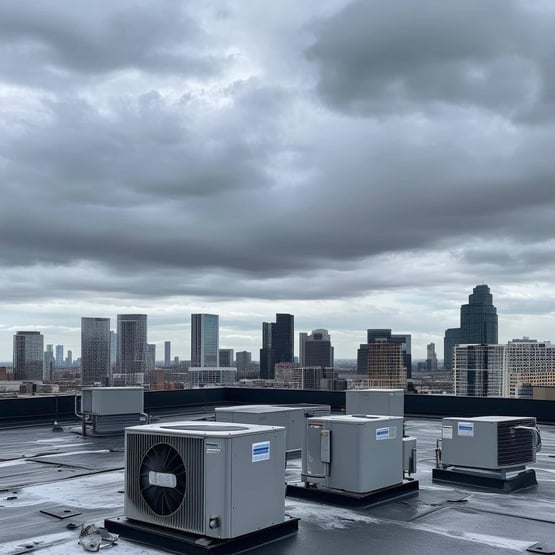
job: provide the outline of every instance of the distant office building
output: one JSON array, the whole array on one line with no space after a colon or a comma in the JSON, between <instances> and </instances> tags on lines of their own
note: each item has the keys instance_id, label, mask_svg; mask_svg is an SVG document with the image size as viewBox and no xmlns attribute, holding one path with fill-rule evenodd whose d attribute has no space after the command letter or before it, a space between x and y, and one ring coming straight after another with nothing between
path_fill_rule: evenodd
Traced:
<instances>
[{"instance_id":1,"label":"distant office building","mask_svg":"<svg viewBox=\"0 0 555 555\"><path fill-rule=\"evenodd\" d=\"M407 385L407 371L403 361L403 357L402 344L378 340L368 343L368 376L370 388L401 388L406 389Z\"/></svg>"},{"instance_id":2,"label":"distant office building","mask_svg":"<svg viewBox=\"0 0 555 555\"><path fill-rule=\"evenodd\" d=\"M234 366L234 349L219 349L219 363L220 367L230 367Z\"/></svg>"},{"instance_id":3,"label":"distant office building","mask_svg":"<svg viewBox=\"0 0 555 555\"><path fill-rule=\"evenodd\" d=\"M385 329L367 329L367 343L383 342L400 344L401 348L403 363L406 369L407 377L411 377L412 364L411 343L411 334L392 334L392 329Z\"/></svg>"},{"instance_id":4,"label":"distant office building","mask_svg":"<svg viewBox=\"0 0 555 555\"><path fill-rule=\"evenodd\" d=\"M65 364L68 368L72 366L73 365L73 361L72 350L67 349L67 355L65 360Z\"/></svg>"},{"instance_id":5,"label":"distant office building","mask_svg":"<svg viewBox=\"0 0 555 555\"><path fill-rule=\"evenodd\" d=\"M479 344L497 344L498 340L498 317L496 308L493 304L493 297L487 285L477 285L469 297L469 303L461 306L461 332L462 338L466 343Z\"/></svg>"},{"instance_id":6,"label":"distant office building","mask_svg":"<svg viewBox=\"0 0 555 555\"><path fill-rule=\"evenodd\" d=\"M274 352L274 363L287 362L294 362L294 316L290 314L276 314L276 321L272 327L272 349Z\"/></svg>"},{"instance_id":7,"label":"distant office building","mask_svg":"<svg viewBox=\"0 0 555 555\"><path fill-rule=\"evenodd\" d=\"M154 344L147 344L147 358L146 371L149 372L153 372L156 366L156 345Z\"/></svg>"},{"instance_id":8,"label":"distant office building","mask_svg":"<svg viewBox=\"0 0 555 555\"><path fill-rule=\"evenodd\" d=\"M496 308L493 304L493 297L488 286L484 284L474 287L473 293L469 295L469 302L461 306L460 313L460 328L453 328L446 330L444 342L444 365L446 369L452 369L453 363L453 346L459 344L498 344L498 317Z\"/></svg>"},{"instance_id":9,"label":"distant office building","mask_svg":"<svg viewBox=\"0 0 555 555\"><path fill-rule=\"evenodd\" d=\"M412 339L410 334L391 334L391 339L390 337L389 342L401 344L401 350L402 354L403 364L406 370L407 378L412 378L412 364L411 341Z\"/></svg>"},{"instance_id":10,"label":"distant office building","mask_svg":"<svg viewBox=\"0 0 555 555\"><path fill-rule=\"evenodd\" d=\"M191 387L194 388L219 385L229 385L235 383L237 380L237 369L233 367L232 368L212 367L189 367L189 382Z\"/></svg>"},{"instance_id":11,"label":"distant office building","mask_svg":"<svg viewBox=\"0 0 555 555\"><path fill-rule=\"evenodd\" d=\"M539 342L534 339L524 338L510 340L505 348L506 384L504 395L508 397L530 397L533 386L555 386L555 348L549 341ZM523 393L528 386L528 394Z\"/></svg>"},{"instance_id":12,"label":"distant office building","mask_svg":"<svg viewBox=\"0 0 555 555\"><path fill-rule=\"evenodd\" d=\"M299 348L300 354L299 363L301 367L333 367L334 363L333 347L331 344L331 339L327 329L318 329L313 331L310 335L301 331L299 335Z\"/></svg>"},{"instance_id":13,"label":"distant office building","mask_svg":"<svg viewBox=\"0 0 555 555\"><path fill-rule=\"evenodd\" d=\"M357 374L362 375L368 375L368 344L360 344L359 348L357 351Z\"/></svg>"},{"instance_id":14,"label":"distant office building","mask_svg":"<svg viewBox=\"0 0 555 555\"><path fill-rule=\"evenodd\" d=\"M273 379L275 375L275 364L282 363L294 363L294 316L290 314L277 313L276 316L276 322L272 323L263 322L263 333L262 348L260 351L260 377L263 379Z\"/></svg>"},{"instance_id":15,"label":"distant office building","mask_svg":"<svg viewBox=\"0 0 555 555\"><path fill-rule=\"evenodd\" d=\"M44 364L43 377L45 381L50 381L52 377L52 373L55 367L55 360L53 348L53 344L47 344L45 353L44 354Z\"/></svg>"},{"instance_id":16,"label":"distant office building","mask_svg":"<svg viewBox=\"0 0 555 555\"><path fill-rule=\"evenodd\" d=\"M62 368L64 365L64 346L62 345L56 345L55 350L56 367Z\"/></svg>"},{"instance_id":17,"label":"distant office building","mask_svg":"<svg viewBox=\"0 0 555 555\"><path fill-rule=\"evenodd\" d=\"M459 328L450 328L445 331L444 342L444 368L447 370L452 370L453 366L453 360L454 348L456 345L464 343L462 340L461 329Z\"/></svg>"},{"instance_id":18,"label":"distant office building","mask_svg":"<svg viewBox=\"0 0 555 555\"><path fill-rule=\"evenodd\" d=\"M146 371L147 345L147 315L143 314L121 314L117 316L117 341L118 345L117 358L117 376L114 377L115 383L122 385L134 385L144 383L144 375Z\"/></svg>"},{"instance_id":19,"label":"distant office building","mask_svg":"<svg viewBox=\"0 0 555 555\"><path fill-rule=\"evenodd\" d=\"M434 372L438 370L438 366L437 357L435 350L435 343L431 342L433 343L427 344L427 349L426 370L430 372Z\"/></svg>"},{"instance_id":20,"label":"distant office building","mask_svg":"<svg viewBox=\"0 0 555 555\"><path fill-rule=\"evenodd\" d=\"M117 351L118 347L117 340L117 333L111 330L110 333L110 368L112 372L116 370L117 360Z\"/></svg>"},{"instance_id":21,"label":"distant office building","mask_svg":"<svg viewBox=\"0 0 555 555\"><path fill-rule=\"evenodd\" d=\"M166 367L170 367L171 363L171 342L169 341L165 341L164 344L164 366Z\"/></svg>"},{"instance_id":22,"label":"distant office building","mask_svg":"<svg viewBox=\"0 0 555 555\"><path fill-rule=\"evenodd\" d=\"M245 372L250 368L252 360L252 356L251 352L247 351L240 351L236 353L236 367L239 372Z\"/></svg>"},{"instance_id":23,"label":"distant office building","mask_svg":"<svg viewBox=\"0 0 555 555\"><path fill-rule=\"evenodd\" d=\"M275 373L272 346L272 332L274 323L262 322L262 347L260 350L260 379L273 379Z\"/></svg>"},{"instance_id":24,"label":"distant office building","mask_svg":"<svg viewBox=\"0 0 555 555\"><path fill-rule=\"evenodd\" d=\"M504 369L505 345L479 344L475 345L457 345L454 349L454 377L455 395L475 397L503 397L506 379Z\"/></svg>"},{"instance_id":25,"label":"distant office building","mask_svg":"<svg viewBox=\"0 0 555 555\"><path fill-rule=\"evenodd\" d=\"M34 380L43 381L44 351L44 336L38 331L17 331L13 338L13 372L15 380Z\"/></svg>"},{"instance_id":26,"label":"distant office building","mask_svg":"<svg viewBox=\"0 0 555 555\"><path fill-rule=\"evenodd\" d=\"M81 381L83 386L98 383L104 386L108 384L108 379L110 371L110 318L83 317L81 320Z\"/></svg>"},{"instance_id":27,"label":"distant office building","mask_svg":"<svg viewBox=\"0 0 555 555\"><path fill-rule=\"evenodd\" d=\"M219 316L212 314L191 314L191 367L219 367Z\"/></svg>"}]
</instances>

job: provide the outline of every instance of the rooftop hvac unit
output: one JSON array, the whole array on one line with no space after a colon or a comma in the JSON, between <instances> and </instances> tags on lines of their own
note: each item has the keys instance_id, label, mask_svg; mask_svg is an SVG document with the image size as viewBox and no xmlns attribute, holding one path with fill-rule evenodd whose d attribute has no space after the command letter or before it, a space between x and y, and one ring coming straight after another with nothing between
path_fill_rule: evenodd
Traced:
<instances>
[{"instance_id":1,"label":"rooftop hvac unit","mask_svg":"<svg viewBox=\"0 0 555 555\"><path fill-rule=\"evenodd\" d=\"M83 435L87 435L87 430L91 430L92 435L106 435L124 432L125 427L148 422L148 417L144 412L144 387L83 387L81 397L75 396L75 412L82 420Z\"/></svg>"},{"instance_id":2,"label":"rooftop hvac unit","mask_svg":"<svg viewBox=\"0 0 555 555\"><path fill-rule=\"evenodd\" d=\"M288 452L301 450L307 416L330 414L330 405L241 405L228 407L217 407L215 411L217 422L232 422L250 424L281 426L286 427L286 448Z\"/></svg>"},{"instance_id":3,"label":"rooftop hvac unit","mask_svg":"<svg viewBox=\"0 0 555 555\"><path fill-rule=\"evenodd\" d=\"M441 462L443 467L450 466L462 467L495 471L507 471L521 469L524 465L535 462L536 454L541 444L535 418L492 416L470 418L443 418L442 423L442 435Z\"/></svg>"},{"instance_id":4,"label":"rooftop hvac unit","mask_svg":"<svg viewBox=\"0 0 555 555\"><path fill-rule=\"evenodd\" d=\"M125 502L124 512L127 518L193 534L216 538L233 538L284 522L285 428L212 422L187 421L167 424L126 428Z\"/></svg>"},{"instance_id":5,"label":"rooftop hvac unit","mask_svg":"<svg viewBox=\"0 0 555 555\"><path fill-rule=\"evenodd\" d=\"M309 418L306 439L306 448L303 452L302 467L302 480L308 485L315 485L351 493L366 493L401 484L403 480L403 417L356 415L352 416L333 416Z\"/></svg>"},{"instance_id":6,"label":"rooftop hvac unit","mask_svg":"<svg viewBox=\"0 0 555 555\"><path fill-rule=\"evenodd\" d=\"M404 415L404 389L363 389L361 390L348 390L345 392L346 396L346 414L368 414L379 415L400 416Z\"/></svg>"}]
</instances>

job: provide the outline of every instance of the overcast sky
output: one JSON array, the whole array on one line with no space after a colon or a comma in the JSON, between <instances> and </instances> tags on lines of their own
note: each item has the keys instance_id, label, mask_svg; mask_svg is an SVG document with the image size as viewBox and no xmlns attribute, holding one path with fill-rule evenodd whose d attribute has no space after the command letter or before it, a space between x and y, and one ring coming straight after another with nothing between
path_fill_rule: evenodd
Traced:
<instances>
[{"instance_id":1,"label":"overcast sky","mask_svg":"<svg viewBox=\"0 0 555 555\"><path fill-rule=\"evenodd\" d=\"M39 1L0 2L0 360L12 360L12 334L23 329L42 330L46 343L60 343L80 353L80 316L115 317L117 313L148 313L150 341L159 345L170 338L174 354L188 359L191 312L220 313L220 347L251 350L258 360L262 321L271 321L277 311L295 313L296 332L328 327L339 358L353 358L369 327L391 327L397 333L413 333L413 356L425 358L425 344L434 340L441 358L444 329L459 324L459 307L477 283L489 283L498 309L500 341L525 335L555 341L555 4L550 0L433 0L195 1L167 0Z\"/></svg>"}]
</instances>

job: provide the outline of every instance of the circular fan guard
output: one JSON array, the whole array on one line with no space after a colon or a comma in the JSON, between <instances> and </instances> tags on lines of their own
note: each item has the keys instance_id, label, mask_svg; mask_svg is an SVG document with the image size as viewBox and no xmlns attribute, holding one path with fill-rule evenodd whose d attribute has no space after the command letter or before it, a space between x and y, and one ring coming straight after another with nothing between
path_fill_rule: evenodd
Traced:
<instances>
[{"instance_id":1,"label":"circular fan guard","mask_svg":"<svg viewBox=\"0 0 555 555\"><path fill-rule=\"evenodd\" d=\"M186 472L183 461L177 450L170 445L163 443L159 443L150 448L144 456L140 469L140 492L147 504L157 515L167 516L175 512L183 502L186 486ZM168 487L152 484L150 477L151 472L167 474L175 476L175 487Z\"/></svg>"}]
</instances>

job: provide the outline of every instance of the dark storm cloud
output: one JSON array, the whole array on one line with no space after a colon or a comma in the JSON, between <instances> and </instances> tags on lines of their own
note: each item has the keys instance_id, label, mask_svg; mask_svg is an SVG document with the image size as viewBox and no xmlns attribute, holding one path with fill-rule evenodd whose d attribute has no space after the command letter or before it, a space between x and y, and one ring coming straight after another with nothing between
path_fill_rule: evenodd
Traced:
<instances>
[{"instance_id":1,"label":"dark storm cloud","mask_svg":"<svg viewBox=\"0 0 555 555\"><path fill-rule=\"evenodd\" d=\"M335 108L353 113L370 115L385 112L421 111L439 108L443 104L480 107L514 117L536 118L538 109L553 116L555 82L552 61L555 50L555 20L544 4L517 0L446 2L442 0L422 0L415 2L361 0L351 3L337 13L315 25L315 41L306 53L308 59L317 64L319 71L318 92L326 102Z\"/></svg>"},{"instance_id":2,"label":"dark storm cloud","mask_svg":"<svg viewBox=\"0 0 555 555\"><path fill-rule=\"evenodd\" d=\"M213 71L216 61L208 52L200 53L205 36L198 24L187 13L184 3L171 0L158 3L154 10L151 2L135 1L66 2L54 0L37 2L23 0L0 3L0 67L2 79L48 87L71 82L75 73L92 76L124 69L132 69L156 73L205 74Z\"/></svg>"}]
</instances>

